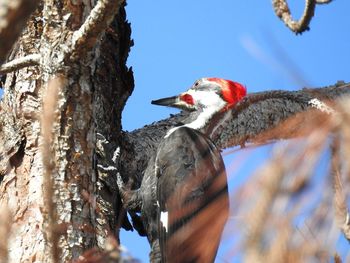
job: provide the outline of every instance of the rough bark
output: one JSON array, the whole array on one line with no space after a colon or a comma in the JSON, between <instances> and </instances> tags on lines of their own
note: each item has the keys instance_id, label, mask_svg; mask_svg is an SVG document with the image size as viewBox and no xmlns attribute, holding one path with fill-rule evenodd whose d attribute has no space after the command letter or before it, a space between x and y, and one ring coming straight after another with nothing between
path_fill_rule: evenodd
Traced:
<instances>
[{"instance_id":1,"label":"rough bark","mask_svg":"<svg viewBox=\"0 0 350 263\"><path fill-rule=\"evenodd\" d=\"M12 215L12 232L8 242L8 257L10 262L67 262L78 257L91 247L105 248L106 237L111 234L118 239L118 218L120 211L120 203L116 186L96 169L99 159L95 151L96 133L102 133L109 139L119 144L121 127L121 113L126 101L133 88L133 74L126 66L126 59L131 45L130 36L130 26L125 20L125 12L123 7L117 12L119 5L116 1L97 1L98 4L107 6L109 11L101 16L97 13L98 22L106 27L115 15L115 20L100 34L96 28L84 35L88 43L77 44L79 50L70 51L79 37L72 38L89 15L94 6L85 2L55 1L48 0L42 2L31 18L11 54L10 59L20 58L30 54L41 54L40 65L7 74L3 99L1 100L0 137L3 142L0 149L0 172L3 177L0 189L0 203L2 207L8 207ZM78 45L84 45L87 49L82 50Z\"/></svg>"}]
</instances>

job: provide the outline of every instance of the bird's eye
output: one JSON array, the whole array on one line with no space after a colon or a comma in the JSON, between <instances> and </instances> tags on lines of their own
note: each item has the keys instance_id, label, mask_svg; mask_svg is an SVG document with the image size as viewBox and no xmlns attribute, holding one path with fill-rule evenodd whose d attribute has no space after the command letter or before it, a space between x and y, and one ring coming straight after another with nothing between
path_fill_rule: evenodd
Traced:
<instances>
[{"instance_id":1,"label":"bird's eye","mask_svg":"<svg viewBox=\"0 0 350 263\"><path fill-rule=\"evenodd\" d=\"M180 96L180 99L186 103L190 105L194 105L194 101L192 96L189 94L184 94Z\"/></svg>"},{"instance_id":2,"label":"bird's eye","mask_svg":"<svg viewBox=\"0 0 350 263\"><path fill-rule=\"evenodd\" d=\"M197 87L199 85L199 81L196 81L194 85L194 87Z\"/></svg>"}]
</instances>

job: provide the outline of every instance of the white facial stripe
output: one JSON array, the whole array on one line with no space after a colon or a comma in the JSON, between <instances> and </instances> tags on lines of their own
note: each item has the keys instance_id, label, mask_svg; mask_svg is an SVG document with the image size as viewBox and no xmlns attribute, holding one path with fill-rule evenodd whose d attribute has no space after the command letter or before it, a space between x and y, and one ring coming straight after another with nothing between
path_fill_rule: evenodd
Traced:
<instances>
[{"instance_id":1,"label":"white facial stripe","mask_svg":"<svg viewBox=\"0 0 350 263\"><path fill-rule=\"evenodd\" d=\"M226 105L225 101L213 90L207 91L209 90L194 90L190 89L187 93L191 95L193 97L195 104L197 103L201 104L201 106L206 108L213 107L220 110L221 109Z\"/></svg>"},{"instance_id":2,"label":"white facial stripe","mask_svg":"<svg viewBox=\"0 0 350 263\"><path fill-rule=\"evenodd\" d=\"M203 128L215 113L218 112L226 106L226 102L214 91L189 90L188 93L193 96L194 99L196 104L201 104L202 111L199 115L196 120L191 123L184 125L186 126L197 130Z\"/></svg>"},{"instance_id":3,"label":"white facial stripe","mask_svg":"<svg viewBox=\"0 0 350 263\"><path fill-rule=\"evenodd\" d=\"M162 224L166 231L167 233L168 231L168 212L161 212L160 216L160 220Z\"/></svg>"}]
</instances>

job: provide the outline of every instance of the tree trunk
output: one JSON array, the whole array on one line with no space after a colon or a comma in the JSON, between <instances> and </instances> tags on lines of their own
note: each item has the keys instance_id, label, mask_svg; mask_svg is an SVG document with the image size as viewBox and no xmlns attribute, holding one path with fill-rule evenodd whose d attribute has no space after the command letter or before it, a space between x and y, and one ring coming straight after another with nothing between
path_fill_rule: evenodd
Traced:
<instances>
[{"instance_id":1,"label":"tree trunk","mask_svg":"<svg viewBox=\"0 0 350 263\"><path fill-rule=\"evenodd\" d=\"M118 146L121 132L121 113L126 101L133 89L133 74L125 65L131 43L130 36L130 26L125 20L125 10L113 1L114 9L110 9L111 17L115 16L111 25L101 34L87 36L88 41L75 51L70 53L71 45L76 40L74 34L80 27L91 13L90 1L62 1L46 0L41 3L28 22L27 26L12 50L8 60L23 57L29 54L40 54L39 66L33 66L7 74L3 98L1 102L0 125L0 172L3 177L0 188L0 199L1 209L9 209L11 217L0 224L11 224L11 233L2 238L8 241L1 246L8 246L8 255L2 255L10 262L67 262L77 258L85 251L93 247L104 248L107 235L118 236L118 219L120 211L120 201L115 183L97 170L98 159L95 152L96 134L100 133Z\"/></svg>"}]
</instances>

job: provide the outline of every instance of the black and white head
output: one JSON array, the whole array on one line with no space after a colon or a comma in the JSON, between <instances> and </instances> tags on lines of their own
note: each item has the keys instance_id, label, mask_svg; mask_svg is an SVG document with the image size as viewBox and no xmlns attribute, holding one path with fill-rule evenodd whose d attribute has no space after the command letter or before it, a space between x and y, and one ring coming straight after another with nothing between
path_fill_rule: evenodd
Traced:
<instances>
[{"instance_id":1,"label":"black and white head","mask_svg":"<svg viewBox=\"0 0 350 263\"><path fill-rule=\"evenodd\" d=\"M219 78L201 78L194 83L187 91L179 95L152 101L151 103L157 105L168 106L190 111L204 110L208 108L215 109L215 111L225 110L233 106L246 95L246 88L241 84L237 82L232 81Z\"/></svg>"}]
</instances>

